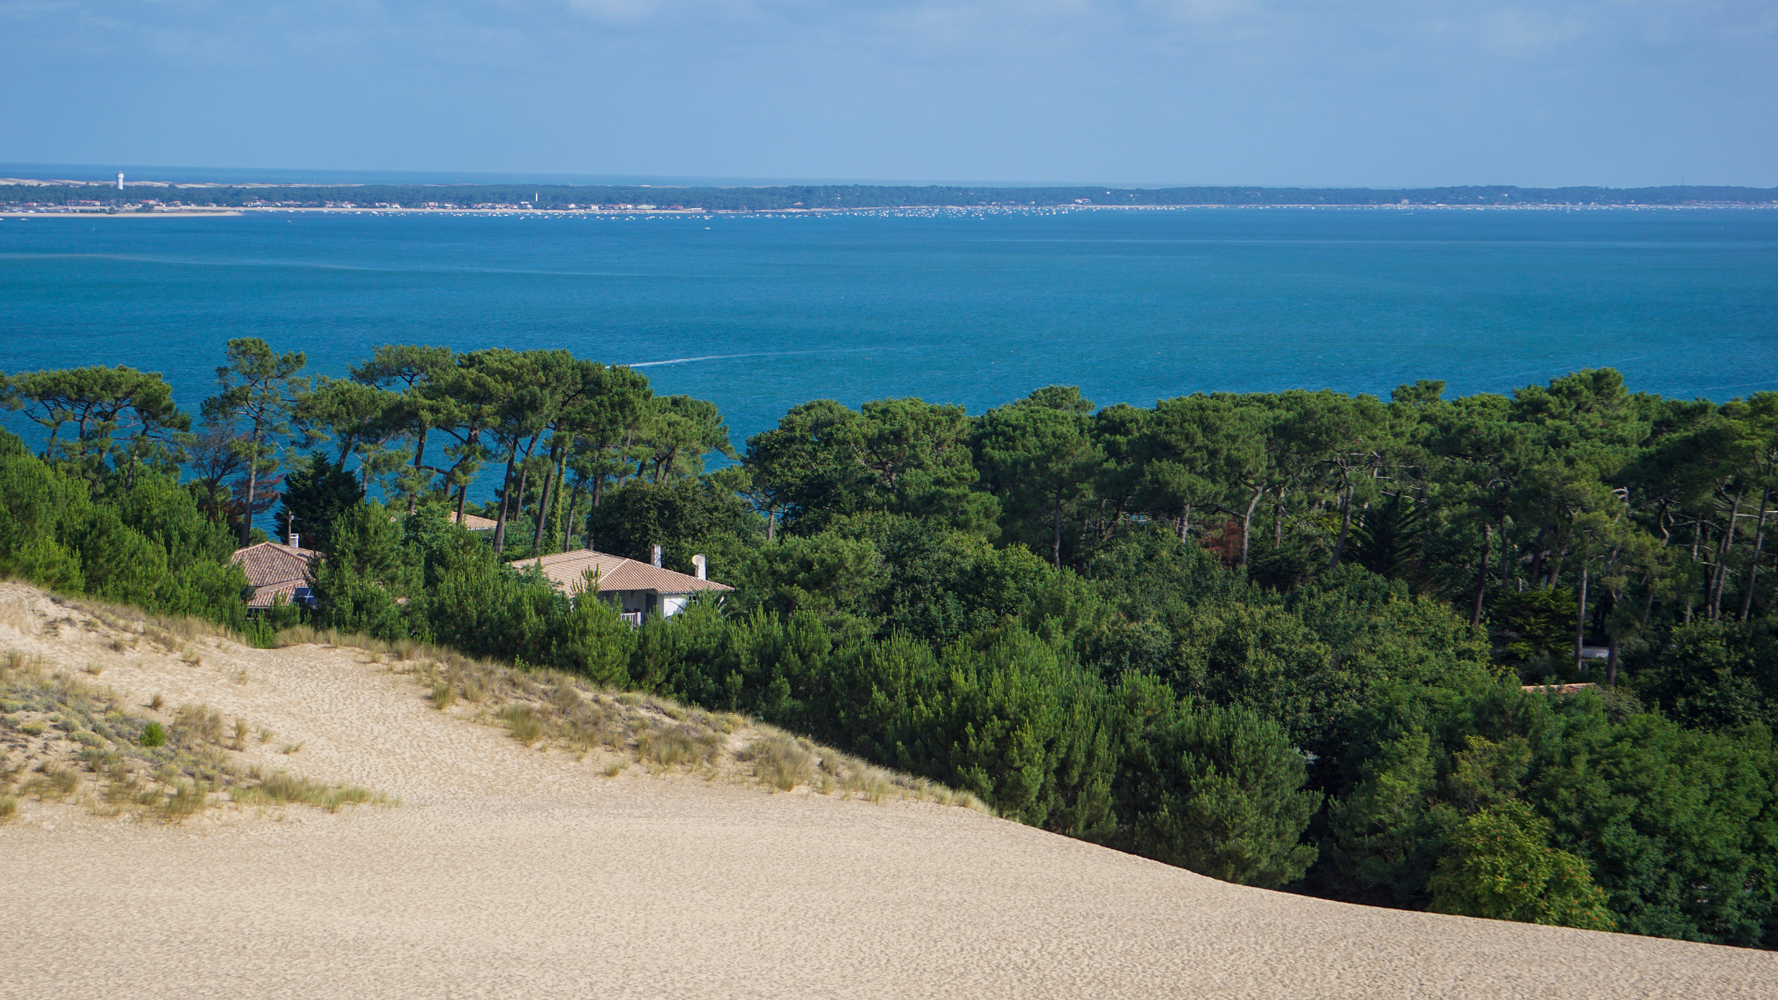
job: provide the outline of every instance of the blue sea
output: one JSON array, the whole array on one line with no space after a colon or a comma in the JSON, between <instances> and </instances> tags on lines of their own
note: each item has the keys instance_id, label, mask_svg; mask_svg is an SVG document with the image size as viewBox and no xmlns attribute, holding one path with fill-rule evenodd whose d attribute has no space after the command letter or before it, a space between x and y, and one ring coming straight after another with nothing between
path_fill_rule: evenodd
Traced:
<instances>
[{"instance_id":1,"label":"blue sea","mask_svg":"<svg viewBox=\"0 0 1778 1000\"><path fill-rule=\"evenodd\" d=\"M1421 377L1446 379L1451 393L1504 392L1584 367L1615 366L1635 390L1720 400L1778 387L1778 210L1547 210L1541 211L1195 209L1157 211L895 212L800 216L440 216L283 213L224 218L0 218L0 371L120 363L165 373L190 408L210 393L226 339L250 334L307 353L312 371L338 375L381 342L566 349L605 362L642 366L658 392L693 394L719 403L738 445L803 400L915 396L979 412L1048 384L1077 384L1094 402L1141 404L1192 392L1323 388L1380 394Z\"/></svg>"}]
</instances>

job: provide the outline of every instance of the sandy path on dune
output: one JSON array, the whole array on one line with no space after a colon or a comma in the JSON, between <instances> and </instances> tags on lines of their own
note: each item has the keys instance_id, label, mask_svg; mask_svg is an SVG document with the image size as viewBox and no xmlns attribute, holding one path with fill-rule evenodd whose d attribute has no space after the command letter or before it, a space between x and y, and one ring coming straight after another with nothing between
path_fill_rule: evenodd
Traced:
<instances>
[{"instance_id":1,"label":"sandy path on dune","mask_svg":"<svg viewBox=\"0 0 1778 1000\"><path fill-rule=\"evenodd\" d=\"M173 828L92 817L76 807L25 802L20 819L0 828L0 997L1268 997L1766 997L1778 995L1778 955L1680 942L1365 908L1240 887L960 809L910 802L880 805L682 777L601 776L597 761L524 749L500 730L430 710L417 687L356 651L307 647L267 652L200 642L197 666L157 652L111 650L72 613L15 584L0 584L0 647L40 654L71 669L99 661L105 682L140 704L159 691L170 706L199 701L278 734L247 755L324 780L356 783L403 798L396 809L361 807L334 815L296 806L269 818L243 814Z\"/></svg>"}]
</instances>

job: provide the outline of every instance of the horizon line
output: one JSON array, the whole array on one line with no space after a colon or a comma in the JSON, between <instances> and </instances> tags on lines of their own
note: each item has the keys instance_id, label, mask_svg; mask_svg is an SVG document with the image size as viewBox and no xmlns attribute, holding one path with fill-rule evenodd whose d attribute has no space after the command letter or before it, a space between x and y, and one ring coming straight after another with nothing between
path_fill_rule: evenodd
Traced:
<instances>
[{"instance_id":1,"label":"horizon line","mask_svg":"<svg viewBox=\"0 0 1778 1000\"><path fill-rule=\"evenodd\" d=\"M1415 184L1317 184L1169 182L925 180L743 177L739 176L492 171L365 170L329 168L255 168L119 164L109 165L0 161L0 182L21 181L37 183L114 184L118 173L139 175L133 183L179 185L301 187L421 186L432 187L531 184L550 186L686 189L691 188L753 189L795 187L946 188L1042 189L1047 188L1104 188L1112 190L1242 189L1260 191L1425 191L1461 189L1507 189L1533 191L1580 189L1623 191L1705 188L1778 191L1778 186L1686 182L1644 185L1476 183ZM165 179L139 176L144 173L170 175Z\"/></svg>"}]
</instances>

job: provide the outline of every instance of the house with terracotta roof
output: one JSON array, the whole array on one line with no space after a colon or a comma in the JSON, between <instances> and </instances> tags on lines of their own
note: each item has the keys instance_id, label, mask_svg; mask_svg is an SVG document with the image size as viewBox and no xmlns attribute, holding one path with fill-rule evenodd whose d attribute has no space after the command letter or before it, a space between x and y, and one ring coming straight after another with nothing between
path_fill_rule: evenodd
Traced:
<instances>
[{"instance_id":1,"label":"house with terracotta roof","mask_svg":"<svg viewBox=\"0 0 1778 1000\"><path fill-rule=\"evenodd\" d=\"M467 513L462 516L461 521L464 527L472 532L491 531L497 527L497 520L477 515ZM455 524L459 520L457 511L447 511L446 517L449 522Z\"/></svg>"},{"instance_id":2,"label":"house with terracotta roof","mask_svg":"<svg viewBox=\"0 0 1778 1000\"><path fill-rule=\"evenodd\" d=\"M1588 682L1578 683L1561 683L1522 685L1523 691L1567 696L1584 691L1600 691L1600 686L1596 683Z\"/></svg>"},{"instance_id":3,"label":"house with terracotta roof","mask_svg":"<svg viewBox=\"0 0 1778 1000\"><path fill-rule=\"evenodd\" d=\"M445 511L446 522L454 524L461 522L466 529L472 532L494 531L497 526L497 520L473 514L463 514L460 520L456 510ZM399 513L389 517L392 522L399 521L405 514Z\"/></svg>"},{"instance_id":4,"label":"house with terracotta roof","mask_svg":"<svg viewBox=\"0 0 1778 1000\"><path fill-rule=\"evenodd\" d=\"M537 568L560 591L574 596L583 591L589 571L596 574L598 594L613 604L625 617L638 624L648 615L670 617L684 610L695 594L731 592L733 588L707 579L707 565L704 555L694 555L695 576L666 569L660 565L660 548L655 546L651 563L586 549L515 561L508 564L521 571Z\"/></svg>"},{"instance_id":5,"label":"house with terracotta roof","mask_svg":"<svg viewBox=\"0 0 1778 1000\"><path fill-rule=\"evenodd\" d=\"M271 608L277 598L282 597L285 604L304 604L313 608L314 600L310 592L314 582L314 572L323 554L317 550L268 541L234 551L230 561L242 568L252 589L247 604L249 611L261 611Z\"/></svg>"}]
</instances>

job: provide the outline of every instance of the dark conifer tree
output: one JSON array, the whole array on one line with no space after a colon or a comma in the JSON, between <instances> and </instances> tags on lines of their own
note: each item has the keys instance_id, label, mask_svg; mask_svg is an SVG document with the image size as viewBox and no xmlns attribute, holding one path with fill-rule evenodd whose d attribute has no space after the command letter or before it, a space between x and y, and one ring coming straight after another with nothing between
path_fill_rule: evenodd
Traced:
<instances>
[{"instance_id":1,"label":"dark conifer tree","mask_svg":"<svg viewBox=\"0 0 1778 1000\"><path fill-rule=\"evenodd\" d=\"M364 495L356 479L322 454L316 453L288 476L276 517L282 540L287 541L292 528L300 537L303 547L327 551L331 523L343 511L360 502Z\"/></svg>"}]
</instances>

